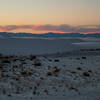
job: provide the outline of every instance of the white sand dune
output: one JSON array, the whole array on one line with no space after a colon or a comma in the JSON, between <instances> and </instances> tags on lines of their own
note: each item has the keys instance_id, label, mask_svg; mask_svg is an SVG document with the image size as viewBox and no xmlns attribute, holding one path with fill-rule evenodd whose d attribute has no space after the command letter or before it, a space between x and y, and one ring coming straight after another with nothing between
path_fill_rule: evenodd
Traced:
<instances>
[{"instance_id":1,"label":"white sand dune","mask_svg":"<svg viewBox=\"0 0 100 100\"><path fill-rule=\"evenodd\" d=\"M0 42L0 53L9 54L41 54L52 53L63 52L70 51L76 48L77 50L76 46L75 46L71 43L80 42L81 42L81 39L30 39L14 38L10 38L2 39L1 37Z\"/></svg>"},{"instance_id":2,"label":"white sand dune","mask_svg":"<svg viewBox=\"0 0 100 100\"><path fill-rule=\"evenodd\" d=\"M0 52L6 55L4 55L0 55L0 100L52 100L83 100L99 100L100 98L100 52L96 55L94 55L86 50L84 54L82 50L83 55L79 53L79 49L83 48L100 48L100 44L99 40L87 38L82 39L80 38L70 38L56 39L32 38L0 38ZM45 54L47 53L51 54L53 55L29 56L23 56L20 55L38 54ZM75 54L76 53L72 54L68 52L71 51L74 50L80 54L73 55ZM5 56L7 55L5 54L16 54L21 56ZM62 52L58 54L53 54L51 53L56 53L58 52Z\"/></svg>"},{"instance_id":3,"label":"white sand dune","mask_svg":"<svg viewBox=\"0 0 100 100\"><path fill-rule=\"evenodd\" d=\"M100 98L100 56L80 56L82 55L78 56L59 57L53 56L36 56L36 58L29 56L11 56L5 57L7 56L1 57L3 59L0 59L0 63L2 66L0 66L0 100L99 100ZM40 65L37 64L40 63Z\"/></svg>"},{"instance_id":4,"label":"white sand dune","mask_svg":"<svg viewBox=\"0 0 100 100\"><path fill-rule=\"evenodd\" d=\"M75 50L82 48L86 48L90 47L91 48L96 47L94 48L99 47L100 47L100 44L99 46L100 42L98 40L97 38L97 40L98 42L95 42L96 40L95 38L91 43L91 39L86 38L88 39L75 38L71 38L55 39L51 39L47 38L49 39L44 38L46 39L41 38L43 39L38 38L34 39L35 38L0 38L0 53L7 54L18 54L22 55L35 54L50 54L60 52L65 52Z\"/></svg>"},{"instance_id":5,"label":"white sand dune","mask_svg":"<svg viewBox=\"0 0 100 100\"><path fill-rule=\"evenodd\" d=\"M94 48L100 48L100 42L82 42L78 43L72 43L78 46L81 46L79 47L84 49L87 48L85 49Z\"/></svg>"}]
</instances>

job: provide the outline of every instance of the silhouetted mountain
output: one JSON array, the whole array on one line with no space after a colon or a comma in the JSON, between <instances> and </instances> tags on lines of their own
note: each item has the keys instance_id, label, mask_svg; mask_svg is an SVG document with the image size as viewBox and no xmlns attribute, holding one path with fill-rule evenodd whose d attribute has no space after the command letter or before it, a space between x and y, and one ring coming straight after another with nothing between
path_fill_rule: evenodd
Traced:
<instances>
[{"instance_id":1,"label":"silhouetted mountain","mask_svg":"<svg viewBox=\"0 0 100 100\"><path fill-rule=\"evenodd\" d=\"M100 33L96 33L92 34L94 33L90 34L86 34L74 33L55 33L51 32L42 34L38 34L26 33L16 33L4 32L0 32L0 37L10 38L17 37L56 37L54 38L58 37L56 38L67 37L80 37L84 38L85 37L93 37L100 38Z\"/></svg>"}]
</instances>

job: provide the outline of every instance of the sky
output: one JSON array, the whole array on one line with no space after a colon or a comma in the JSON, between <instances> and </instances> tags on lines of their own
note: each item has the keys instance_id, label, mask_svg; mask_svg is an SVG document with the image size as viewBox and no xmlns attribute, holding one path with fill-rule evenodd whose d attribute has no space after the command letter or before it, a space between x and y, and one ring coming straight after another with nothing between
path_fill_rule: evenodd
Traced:
<instances>
[{"instance_id":1,"label":"sky","mask_svg":"<svg viewBox=\"0 0 100 100\"><path fill-rule=\"evenodd\" d=\"M100 32L100 0L0 0L0 32L30 32L35 33L54 32L65 33L70 32L76 32L89 33Z\"/></svg>"}]
</instances>

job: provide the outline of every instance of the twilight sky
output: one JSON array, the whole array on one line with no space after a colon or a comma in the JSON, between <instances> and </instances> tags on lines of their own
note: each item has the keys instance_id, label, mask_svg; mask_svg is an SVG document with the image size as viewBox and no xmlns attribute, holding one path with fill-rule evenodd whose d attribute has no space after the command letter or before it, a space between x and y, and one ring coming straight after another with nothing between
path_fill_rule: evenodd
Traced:
<instances>
[{"instance_id":1,"label":"twilight sky","mask_svg":"<svg viewBox=\"0 0 100 100\"><path fill-rule=\"evenodd\" d=\"M100 0L0 0L0 32L5 32L3 31L12 32L33 32L37 33L52 32L80 32L84 33L100 32Z\"/></svg>"}]
</instances>

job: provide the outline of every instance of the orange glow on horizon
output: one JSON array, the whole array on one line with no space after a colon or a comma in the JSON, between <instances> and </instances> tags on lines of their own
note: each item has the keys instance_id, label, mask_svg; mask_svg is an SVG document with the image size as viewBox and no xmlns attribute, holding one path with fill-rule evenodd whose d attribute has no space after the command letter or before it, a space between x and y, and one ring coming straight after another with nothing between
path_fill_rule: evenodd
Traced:
<instances>
[{"instance_id":1,"label":"orange glow on horizon","mask_svg":"<svg viewBox=\"0 0 100 100\"><path fill-rule=\"evenodd\" d=\"M0 32L6 32L8 31L4 29L0 29Z\"/></svg>"}]
</instances>

